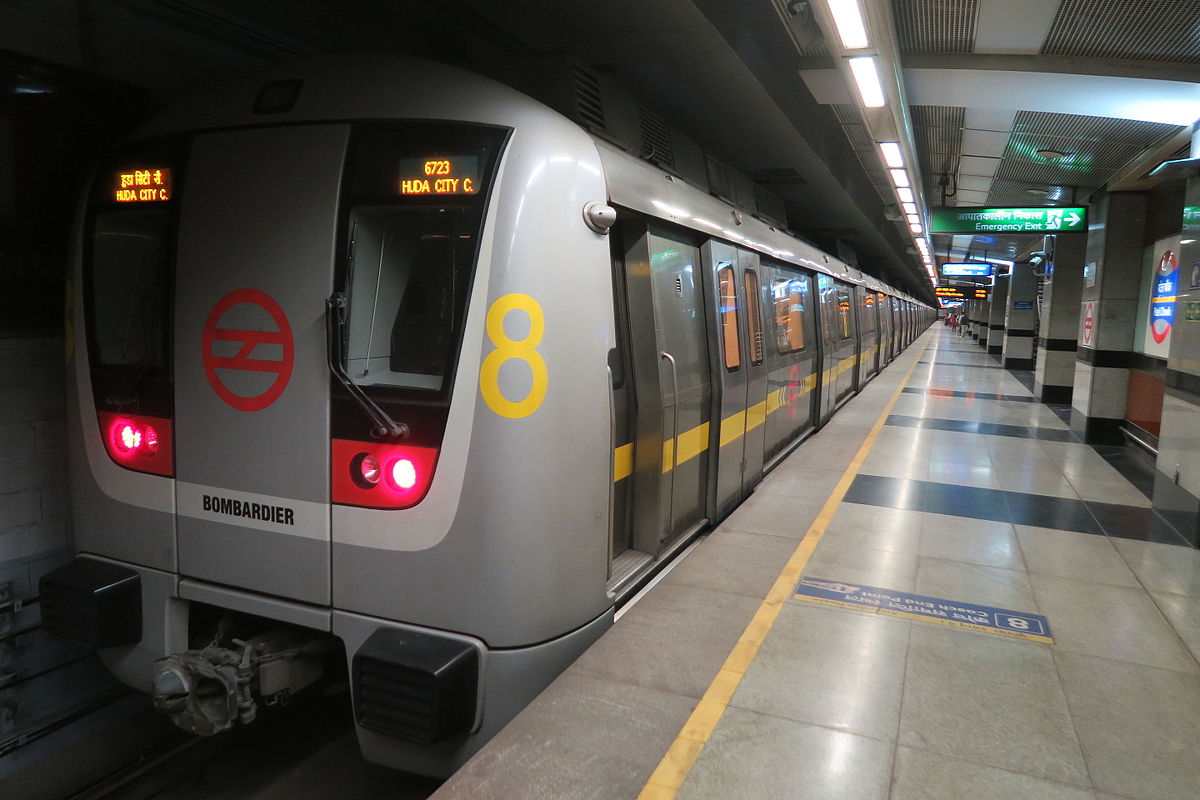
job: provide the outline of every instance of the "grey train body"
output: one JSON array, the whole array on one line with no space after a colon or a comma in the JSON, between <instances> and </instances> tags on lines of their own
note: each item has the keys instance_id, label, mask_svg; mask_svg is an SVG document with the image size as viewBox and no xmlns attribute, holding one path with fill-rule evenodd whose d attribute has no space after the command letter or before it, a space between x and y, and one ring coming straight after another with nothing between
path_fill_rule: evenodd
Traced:
<instances>
[{"instance_id":1,"label":"grey train body","mask_svg":"<svg viewBox=\"0 0 1200 800\"><path fill-rule=\"evenodd\" d=\"M893 359L934 318L933 310L799 240L597 139L549 108L505 86L446 66L394 60L348 60L287 71L167 110L134 138L113 170L166 163L174 171L162 207L108 205L110 172L98 167L76 229L70 287L69 458L77 560L137 577L141 625L136 641L98 642L105 664L128 685L151 692L157 661L195 646L189 631L197 606L246 614L340 641L354 682L368 650L386 663L380 632L452 651L469 665L469 714L414 736L371 722L368 693L353 686L359 743L367 760L413 771L448 775L613 623L614 609L699 531L727 515L776 462ZM162 350L133 355L118 321L130 318L105 281L133 270L131 252L167 266L162 289L167 311L139 326ZM332 374L335 360L374 402L412 430L397 441L409 478L367 428L368 408ZM379 176L416 153L426 176L446 170L446 190L426 191L420 174ZM328 297L348 297L347 340L332 338ZM607 231L584 218L588 204L615 207L616 223ZM397 504L375 502L378 492L376 461L384 463ZM141 470L150 441L169 464ZM416 350L427 340L445 357L435 364ZM162 242L144 232L161 212ZM402 298L422 290L426 306Z\"/></svg>"}]
</instances>

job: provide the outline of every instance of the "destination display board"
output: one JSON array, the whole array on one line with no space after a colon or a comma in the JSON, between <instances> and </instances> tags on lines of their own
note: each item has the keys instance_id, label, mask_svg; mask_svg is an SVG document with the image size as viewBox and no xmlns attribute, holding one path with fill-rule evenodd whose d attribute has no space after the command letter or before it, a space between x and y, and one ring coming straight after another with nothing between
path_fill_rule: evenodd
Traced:
<instances>
[{"instance_id":1,"label":"destination display board","mask_svg":"<svg viewBox=\"0 0 1200 800\"><path fill-rule=\"evenodd\" d=\"M991 277L994 268L992 264L985 262L946 262L941 265L941 274L946 277Z\"/></svg>"},{"instance_id":2,"label":"destination display board","mask_svg":"<svg viewBox=\"0 0 1200 800\"><path fill-rule=\"evenodd\" d=\"M410 196L441 195L475 195L480 189L480 161L477 155L457 155L402 159L398 166L398 190L401 195Z\"/></svg>"},{"instance_id":3,"label":"destination display board","mask_svg":"<svg viewBox=\"0 0 1200 800\"><path fill-rule=\"evenodd\" d=\"M1014 233L1087 232L1087 215L1085 207L1061 207L1055 208L1035 207L994 208L988 207L956 207L932 209L929 229L931 233L966 234L1003 232Z\"/></svg>"},{"instance_id":4,"label":"destination display board","mask_svg":"<svg viewBox=\"0 0 1200 800\"><path fill-rule=\"evenodd\" d=\"M113 173L112 184L112 200L118 203L145 203L168 202L173 196L172 170L165 167L147 166L120 170Z\"/></svg>"}]
</instances>

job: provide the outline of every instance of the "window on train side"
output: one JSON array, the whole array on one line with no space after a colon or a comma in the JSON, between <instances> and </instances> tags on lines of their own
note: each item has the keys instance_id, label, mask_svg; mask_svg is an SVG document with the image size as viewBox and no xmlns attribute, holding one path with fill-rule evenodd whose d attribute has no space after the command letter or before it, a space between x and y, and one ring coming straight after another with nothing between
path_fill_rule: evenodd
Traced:
<instances>
[{"instance_id":1,"label":"window on train side","mask_svg":"<svg viewBox=\"0 0 1200 800\"><path fill-rule=\"evenodd\" d=\"M760 300L760 286L757 273L749 271L744 274L744 287L747 300L747 310L749 345L749 355L751 363L756 366L762 363L764 347Z\"/></svg>"},{"instance_id":2,"label":"window on train side","mask_svg":"<svg viewBox=\"0 0 1200 800\"><path fill-rule=\"evenodd\" d=\"M737 319L737 309L736 286L733 267L724 267L718 272L719 302L725 368L730 371L740 368L740 343Z\"/></svg>"},{"instance_id":3,"label":"window on train side","mask_svg":"<svg viewBox=\"0 0 1200 800\"><path fill-rule=\"evenodd\" d=\"M806 346L804 325L808 295L808 279L777 277L772 281L772 297L774 308L776 343L776 350L780 355L803 350Z\"/></svg>"},{"instance_id":4,"label":"window on train side","mask_svg":"<svg viewBox=\"0 0 1200 800\"><path fill-rule=\"evenodd\" d=\"M850 339L852 334L851 317L851 302L849 289L839 284L836 291L839 334L842 339Z\"/></svg>"}]
</instances>

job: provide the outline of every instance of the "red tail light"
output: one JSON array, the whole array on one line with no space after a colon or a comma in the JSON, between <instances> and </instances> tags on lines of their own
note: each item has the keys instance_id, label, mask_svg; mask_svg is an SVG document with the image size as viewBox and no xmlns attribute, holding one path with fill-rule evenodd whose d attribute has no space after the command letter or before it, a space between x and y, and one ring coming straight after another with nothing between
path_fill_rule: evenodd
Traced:
<instances>
[{"instance_id":1,"label":"red tail light","mask_svg":"<svg viewBox=\"0 0 1200 800\"><path fill-rule=\"evenodd\" d=\"M102 438L108 455L119 465L132 470L170 477L173 476L173 443L172 421L164 418L99 411L98 417Z\"/></svg>"},{"instance_id":2,"label":"red tail light","mask_svg":"<svg viewBox=\"0 0 1200 800\"><path fill-rule=\"evenodd\" d=\"M339 504L384 509L400 509L412 507L421 501L429 489L438 456L437 448L362 442L333 438L331 449L332 489L332 501Z\"/></svg>"}]
</instances>

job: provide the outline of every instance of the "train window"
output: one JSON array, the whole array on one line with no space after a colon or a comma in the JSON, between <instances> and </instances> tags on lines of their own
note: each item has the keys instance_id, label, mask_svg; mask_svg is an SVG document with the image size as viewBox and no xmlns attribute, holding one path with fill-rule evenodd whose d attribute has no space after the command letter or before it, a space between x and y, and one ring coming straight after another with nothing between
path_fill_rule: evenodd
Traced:
<instances>
[{"instance_id":1,"label":"train window","mask_svg":"<svg viewBox=\"0 0 1200 800\"><path fill-rule=\"evenodd\" d=\"M757 366L763 362L763 354L764 348L758 274L752 271L747 271L744 275L744 287L747 300L747 311L749 346L749 355L751 363Z\"/></svg>"},{"instance_id":2,"label":"train window","mask_svg":"<svg viewBox=\"0 0 1200 800\"><path fill-rule=\"evenodd\" d=\"M851 305L849 289L838 283L836 291L839 334L842 339L846 339L850 338L852 334L851 317Z\"/></svg>"},{"instance_id":3,"label":"train window","mask_svg":"<svg viewBox=\"0 0 1200 800\"><path fill-rule=\"evenodd\" d=\"M89 305L93 367L133 367L163 370L167 364L171 212L164 208L128 208L97 213L94 219L90 246Z\"/></svg>"},{"instance_id":4,"label":"train window","mask_svg":"<svg viewBox=\"0 0 1200 800\"><path fill-rule=\"evenodd\" d=\"M772 284L772 296L774 308L776 341L776 349L779 354L785 354L802 350L806 347L804 323L808 291L808 280L800 278L775 278Z\"/></svg>"},{"instance_id":5,"label":"train window","mask_svg":"<svg viewBox=\"0 0 1200 800\"><path fill-rule=\"evenodd\" d=\"M868 292L864 292L862 298L863 313L860 317L861 325L864 333L870 333L874 332L875 326L875 315L874 311L875 299L874 293Z\"/></svg>"},{"instance_id":6,"label":"train window","mask_svg":"<svg viewBox=\"0 0 1200 800\"><path fill-rule=\"evenodd\" d=\"M354 132L344 193L346 256L339 277L349 302L344 357L347 374L360 385L426 393L448 393L460 343L477 255L488 186L506 133L499 129L448 124L410 124L394 126L362 126ZM429 192L412 190L414 164L431 175Z\"/></svg>"},{"instance_id":7,"label":"train window","mask_svg":"<svg viewBox=\"0 0 1200 800\"><path fill-rule=\"evenodd\" d=\"M723 342L724 364L727 370L732 371L740 368L740 343L738 329L736 287L733 267L724 267L718 273L719 295L719 309Z\"/></svg>"},{"instance_id":8,"label":"train window","mask_svg":"<svg viewBox=\"0 0 1200 800\"><path fill-rule=\"evenodd\" d=\"M390 207L356 209L351 213L352 251L350 270L350 308L347 371L358 383L439 391L444 381L445 368L455 344L475 253L475 230L465 219L461 209Z\"/></svg>"}]
</instances>

